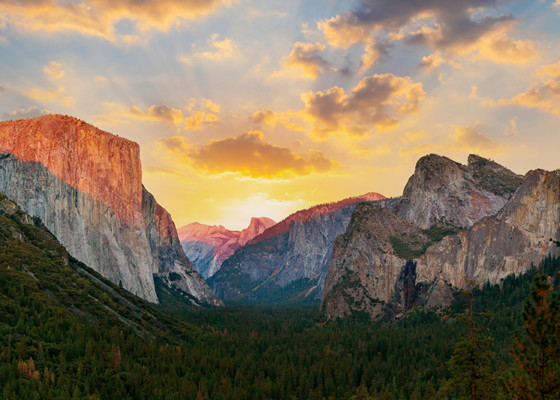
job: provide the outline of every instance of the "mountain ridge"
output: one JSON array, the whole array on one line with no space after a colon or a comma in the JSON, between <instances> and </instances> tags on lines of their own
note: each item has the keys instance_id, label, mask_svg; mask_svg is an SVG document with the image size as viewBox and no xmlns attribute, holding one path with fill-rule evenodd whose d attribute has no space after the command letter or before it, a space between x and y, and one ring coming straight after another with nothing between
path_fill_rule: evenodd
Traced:
<instances>
[{"instance_id":1,"label":"mountain ridge","mask_svg":"<svg viewBox=\"0 0 560 400\"><path fill-rule=\"evenodd\" d=\"M33 119L0 123L0 190L13 200L30 215L41 218L44 224L75 257L117 284L151 302L158 303L153 276L158 275L166 284L193 296L202 303L221 304L198 273L193 270L178 241L175 226L170 216L143 186L138 144L100 130L75 118L58 115L49 115Z\"/></svg>"},{"instance_id":2,"label":"mountain ridge","mask_svg":"<svg viewBox=\"0 0 560 400\"><path fill-rule=\"evenodd\" d=\"M231 257L224 261L219 271L208 280L209 284L218 295L226 300L235 300L251 304L279 304L318 303L321 297L325 278L327 274L334 240L337 235L343 232L350 219L353 210L356 204L365 201L385 201L385 196L372 192L364 195L344 199L338 202L319 205L296 212L270 228L237 250Z\"/></svg>"},{"instance_id":3,"label":"mountain ridge","mask_svg":"<svg viewBox=\"0 0 560 400\"><path fill-rule=\"evenodd\" d=\"M400 215L435 239L415 252L410 245L418 245L419 241L408 241L395 237L389 250L381 251L379 257L386 253L393 254L398 250L405 255L398 263L381 262L374 256L379 251L369 248L375 244L367 239L385 234L385 228L376 223L377 211L357 208L347 231L337 240L327 279L329 285L323 296L322 309L327 318L332 319L346 316L355 311L366 311L372 319L393 318L401 316L414 304L437 310L447 307L453 299L452 291L464 288L471 279L483 283L498 284L508 276L523 274L548 256L557 257L560 253L560 173L541 170L529 171L523 178L495 162L470 154L467 166L437 155L429 155L418 160L415 171L404 190L405 213L400 202L396 204L394 218ZM370 269L387 270L392 279L378 275L365 277L359 273ZM330 289L353 277L356 273L360 276L342 288L344 297ZM458 198L464 199L457 207L452 207ZM407 199L415 199L417 204L406 204ZM506 200L496 212L492 213L502 202L499 198ZM365 256L361 261L356 258L356 254ZM497 201L480 201L484 198Z\"/></svg>"},{"instance_id":4,"label":"mountain ridge","mask_svg":"<svg viewBox=\"0 0 560 400\"><path fill-rule=\"evenodd\" d=\"M208 278L215 274L220 267L223 261L230 257L238 248L243 246L250 240L270 227L277 223L271 219L266 217L252 217L248 227L242 230L230 230L220 225L207 225L196 222L183 226L177 230L180 241L184 251L191 261L196 270L202 274L204 278Z\"/></svg>"}]
</instances>

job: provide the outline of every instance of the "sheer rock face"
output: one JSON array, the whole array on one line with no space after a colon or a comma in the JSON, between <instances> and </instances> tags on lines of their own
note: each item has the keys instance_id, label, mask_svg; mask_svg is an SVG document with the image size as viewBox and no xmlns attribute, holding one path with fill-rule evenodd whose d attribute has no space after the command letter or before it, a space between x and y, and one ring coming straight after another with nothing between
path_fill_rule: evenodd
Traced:
<instances>
[{"instance_id":1,"label":"sheer rock face","mask_svg":"<svg viewBox=\"0 0 560 400\"><path fill-rule=\"evenodd\" d=\"M365 312L374 319L381 319L389 312L400 313L412 307L416 298L415 265L409 265L409 270L403 271L408 262L395 247L395 240L408 244L418 251L430 241L420 229L386 209L364 203L357 206L345 233L337 237L334 244L332 259L326 280L321 309L329 320L347 316L356 311ZM386 307L391 304L391 311Z\"/></svg>"},{"instance_id":2,"label":"sheer rock face","mask_svg":"<svg viewBox=\"0 0 560 400\"><path fill-rule=\"evenodd\" d=\"M346 229L353 211L357 203L384 199L384 196L374 193L369 193L363 196L344 200L336 203L321 205L297 212L253 239L239 249L223 263L221 268L209 281L210 285L220 297L252 303L289 303L316 302L321 299L325 280L329 267L334 239Z\"/></svg>"},{"instance_id":3,"label":"sheer rock face","mask_svg":"<svg viewBox=\"0 0 560 400\"><path fill-rule=\"evenodd\" d=\"M396 213L421 228L427 229L437 222L446 222L461 228L468 228L484 217L496 214L506 203L508 199L521 182L522 177L491 161L475 155L471 155L466 166L441 156L431 154L420 159L417 163L414 173L409 180L404 189L402 198L395 208Z\"/></svg>"},{"instance_id":4,"label":"sheer rock face","mask_svg":"<svg viewBox=\"0 0 560 400\"><path fill-rule=\"evenodd\" d=\"M409 221L419 223L416 228L407 227L391 210L362 205L357 207L346 232L336 239L329 273L322 302L322 310L329 319L343 317L355 311L364 311L374 319L395 317L415 305L421 305L431 310L449 305L453 298L452 290L465 287L470 279L481 283L499 284L507 275L523 273L549 255L560 256L560 171L549 172L541 170L530 171L519 183L519 177L499 165L476 156L469 156L469 166L463 166L438 156L428 156L418 161L417 174L425 178L412 177L404 196L411 196L407 191L416 184L410 183L416 179L427 184L428 195L413 191L422 201L418 202L422 207L410 208ZM434 231L419 230L439 220L443 216L449 216L445 220L466 226L475 220L474 224L456 234L447 236L432 245L435 235L425 242L424 234L434 235ZM477 193L477 198L495 199L489 193L504 199L505 203L493 215L481 216L492 211L488 204L500 205L501 201L463 203L464 207L455 208L451 197L457 196L457 187L468 193ZM398 203L394 210L402 212L403 203ZM416 235L414 240L403 240L406 235ZM475 207L480 207L484 212L477 215ZM400 242L393 239L400 236Z\"/></svg>"},{"instance_id":5,"label":"sheer rock face","mask_svg":"<svg viewBox=\"0 0 560 400\"><path fill-rule=\"evenodd\" d=\"M142 226L142 192L141 169L138 144L100 130L75 118L56 115L49 115L33 119L0 123L0 151L10 153L22 161L34 161L43 165L55 176L68 185L92 197L112 209L121 221L127 225Z\"/></svg>"},{"instance_id":6,"label":"sheer rock face","mask_svg":"<svg viewBox=\"0 0 560 400\"><path fill-rule=\"evenodd\" d=\"M475 280L482 284L486 282L496 284L510 274L519 274L528 270L532 263L536 265L549 254L556 256L560 255L560 175L556 172L535 170L527 173L522 184L507 204L496 216L484 218L467 231L445 238L440 242L430 247L418 261L418 279L425 282L430 282L440 278L456 287L462 287L470 280Z\"/></svg>"},{"instance_id":7,"label":"sheer rock face","mask_svg":"<svg viewBox=\"0 0 560 400\"><path fill-rule=\"evenodd\" d=\"M159 274L165 282L182 289L200 303L220 303L199 275L193 271L179 244L174 224L169 215L142 186L138 144L99 130L74 118L52 115L30 120L0 123L0 190L13 200L28 214L39 217L47 227L74 257L138 296L152 302L158 302L152 274ZM175 273L170 280L170 272Z\"/></svg>"},{"instance_id":8,"label":"sheer rock face","mask_svg":"<svg viewBox=\"0 0 560 400\"><path fill-rule=\"evenodd\" d=\"M208 278L214 275L220 267L223 261L230 257L236 250L258 235L275 224L274 220L264 217L253 217L250 222L249 226L241 231L231 231L222 226L213 226L197 223L192 223L178 229L178 233L181 244L187 256L192 262L195 269L202 274L204 278Z\"/></svg>"}]
</instances>

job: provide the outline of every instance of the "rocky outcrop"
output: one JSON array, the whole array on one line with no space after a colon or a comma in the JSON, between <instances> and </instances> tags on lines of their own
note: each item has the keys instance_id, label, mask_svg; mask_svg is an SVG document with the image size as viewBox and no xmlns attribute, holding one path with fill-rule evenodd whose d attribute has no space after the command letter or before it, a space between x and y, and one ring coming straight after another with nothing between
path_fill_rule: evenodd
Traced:
<instances>
[{"instance_id":1,"label":"rocky outcrop","mask_svg":"<svg viewBox=\"0 0 560 400\"><path fill-rule=\"evenodd\" d=\"M157 203L155 199L148 191L143 188L143 206L144 224L151 253L151 257L154 261L154 267L153 274L157 275L167 285L181 292L196 303L204 303L214 305L222 305L222 303L216 296L198 272L194 270L180 243L174 223L169 213Z\"/></svg>"},{"instance_id":2,"label":"rocky outcrop","mask_svg":"<svg viewBox=\"0 0 560 400\"><path fill-rule=\"evenodd\" d=\"M0 151L12 154L22 162L37 162L46 167L52 174L72 188L89 195L113 210L120 220L128 225L142 226L142 184L141 179L140 150L138 144L100 130L91 125L71 117L56 115L49 115L29 120L0 122Z\"/></svg>"},{"instance_id":3,"label":"rocky outcrop","mask_svg":"<svg viewBox=\"0 0 560 400\"><path fill-rule=\"evenodd\" d=\"M218 295L224 299L241 301L256 304L300 304L304 302L317 302L321 299L331 257L334 239L346 229L355 206L360 202L384 199L382 195L375 193L369 193L362 196L344 200L340 202L322 205L299 211L264 232L239 249L223 263L221 268L208 282Z\"/></svg>"},{"instance_id":4,"label":"rocky outcrop","mask_svg":"<svg viewBox=\"0 0 560 400\"><path fill-rule=\"evenodd\" d=\"M506 203L509 198L521 182L522 177L491 161L475 155L470 155L466 166L439 155L432 154L423 157L417 162L415 171L404 188L403 195L395 208L396 213L421 228L426 229L437 223L445 222L461 228L468 228L484 217L496 214Z\"/></svg>"},{"instance_id":5,"label":"rocky outcrop","mask_svg":"<svg viewBox=\"0 0 560 400\"><path fill-rule=\"evenodd\" d=\"M119 138L73 118L55 115L50 115L30 120L0 123L0 190L16 202L25 212L40 219L72 255L115 283L150 302L158 302L152 275L160 275L164 281L184 291L186 296L198 303L220 303L199 274L193 271L179 244L174 224L169 215L142 186L138 144Z\"/></svg>"},{"instance_id":6,"label":"rocky outcrop","mask_svg":"<svg viewBox=\"0 0 560 400\"><path fill-rule=\"evenodd\" d=\"M510 274L522 274L549 255L560 256L560 172L530 171L519 183L519 177L498 164L471 154L468 167L442 157L431 155L420 159L415 174L409 181L402 200L398 200L394 210L407 218L416 228L402 224L402 220L390 210L361 205L355 211L347 231L336 240L322 304L323 313L330 319L346 316L357 311L366 312L372 319L395 318L415 305L421 305L428 309L446 307L453 299L453 290L466 287L469 281L497 284ZM448 225L441 225L441 220L470 228L453 232ZM492 215L484 215L492 212L493 208L501 207ZM407 239L411 235L416 239Z\"/></svg>"},{"instance_id":7,"label":"rocky outcrop","mask_svg":"<svg viewBox=\"0 0 560 400\"><path fill-rule=\"evenodd\" d=\"M223 261L228 258L240 247L275 224L274 220L264 217L257 218L253 217L250 222L249 226L241 231L231 231L222 226L213 226L197 223L197 222L189 224L178 229L178 233L181 244L187 256L192 262L195 269L202 274L203 278L208 278L214 275L220 267Z\"/></svg>"},{"instance_id":8,"label":"rocky outcrop","mask_svg":"<svg viewBox=\"0 0 560 400\"><path fill-rule=\"evenodd\" d=\"M558 173L538 170L528 172L521 185L504 208L495 216L484 218L467 231L444 238L441 242L429 248L423 256L418 259L418 279L425 282L432 282L437 279L442 279L455 287L464 287L468 280L474 280L482 284L488 282L496 284L509 275L522 273L528 270L532 264L536 265L548 255L560 256L560 177Z\"/></svg>"},{"instance_id":9,"label":"rocky outcrop","mask_svg":"<svg viewBox=\"0 0 560 400\"><path fill-rule=\"evenodd\" d=\"M355 312L363 312L375 319L386 318L388 314L400 314L414 305L417 296L415 263L407 263L407 256L422 253L431 239L421 230L389 210L370 204L363 203L357 206L345 233L336 238L330 267L326 280L321 309L329 320L347 316Z\"/></svg>"}]
</instances>

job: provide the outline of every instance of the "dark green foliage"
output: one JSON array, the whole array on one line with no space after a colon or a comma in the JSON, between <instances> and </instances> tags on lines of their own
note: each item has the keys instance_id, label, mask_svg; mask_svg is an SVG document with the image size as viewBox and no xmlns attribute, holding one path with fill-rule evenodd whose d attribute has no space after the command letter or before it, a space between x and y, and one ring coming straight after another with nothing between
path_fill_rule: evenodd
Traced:
<instances>
[{"instance_id":1,"label":"dark green foliage","mask_svg":"<svg viewBox=\"0 0 560 400\"><path fill-rule=\"evenodd\" d=\"M182 277L178 274L174 272L171 272L169 275L169 280L173 282L174 281L180 280L181 278Z\"/></svg>"},{"instance_id":2,"label":"dark green foliage","mask_svg":"<svg viewBox=\"0 0 560 400\"><path fill-rule=\"evenodd\" d=\"M304 297L308 290L316 286L318 281L307 278L302 278L292 282L283 288L272 281L265 282L254 289L250 293L245 293L232 299L232 301L242 304L246 302L253 303L258 299L258 305L276 305L302 307L318 306L320 301L312 296Z\"/></svg>"},{"instance_id":3,"label":"dark green foliage","mask_svg":"<svg viewBox=\"0 0 560 400\"><path fill-rule=\"evenodd\" d=\"M456 234L460 231L460 228L448 223L443 222L439 222L432 225L429 229L423 230L430 240L430 245L437 242L441 240L446 236Z\"/></svg>"},{"instance_id":4,"label":"dark green foliage","mask_svg":"<svg viewBox=\"0 0 560 400\"><path fill-rule=\"evenodd\" d=\"M468 329L455 318L447 318L416 309L398 323L373 323L358 318L326 323L314 309L272 308L251 308L203 309L187 305L181 296L156 281L161 305L156 308L134 297L70 258L65 262L66 251L46 231L31 225L26 225L13 216L0 215L0 383L0 399L7 399L247 399L434 399L441 395L450 375L445 363L452 355L456 338L466 334ZM503 392L513 360L510 351L514 332L521 324L521 311L533 277L533 272L523 277L509 277L501 286L487 286L474 291L474 310L492 310L496 317L486 324L495 343L496 394ZM547 259L542 266L558 288L560 259ZM447 315L462 313L469 304L459 297ZM23 240L16 239L21 232Z\"/></svg>"},{"instance_id":5,"label":"dark green foliage","mask_svg":"<svg viewBox=\"0 0 560 400\"><path fill-rule=\"evenodd\" d=\"M477 184L486 190L500 196L513 193L518 188L522 181L522 177L514 174L510 171L500 168L496 168L496 165L493 161L479 158L474 172L473 177L477 182Z\"/></svg>"},{"instance_id":6,"label":"dark green foliage","mask_svg":"<svg viewBox=\"0 0 560 400\"><path fill-rule=\"evenodd\" d=\"M399 257L408 260L416 258L422 255L428 247L428 243L426 239L419 235L411 235L402 233L404 234L394 235L390 236L390 240L394 253Z\"/></svg>"},{"instance_id":7,"label":"dark green foliage","mask_svg":"<svg viewBox=\"0 0 560 400\"><path fill-rule=\"evenodd\" d=\"M394 252L398 257L408 260L417 258L424 254L428 247L444 238L446 236L458 233L460 229L451 224L440 222L433 225L428 229L422 231L425 236L417 234L407 234L403 233L398 235L394 235L390 237L391 244Z\"/></svg>"},{"instance_id":8,"label":"dark green foliage","mask_svg":"<svg viewBox=\"0 0 560 400\"><path fill-rule=\"evenodd\" d=\"M451 375L448 385L455 398L474 400L490 399L495 398L495 391L492 373L492 362L495 354L491 351L493 340L487 333L487 329L476 321L476 317L481 315L489 318L488 314L475 312L473 308L473 290L464 293L469 297L470 302L470 306L464 313L457 315L457 318L465 324L468 329L468 333L456 343L454 353L448 364Z\"/></svg>"},{"instance_id":9,"label":"dark green foliage","mask_svg":"<svg viewBox=\"0 0 560 400\"><path fill-rule=\"evenodd\" d=\"M526 302L522 316L525 334L516 336L513 352L519 371L514 379L515 399L560 399L560 304L557 293L552 293L551 278L538 273L535 278L528 301Z\"/></svg>"}]
</instances>

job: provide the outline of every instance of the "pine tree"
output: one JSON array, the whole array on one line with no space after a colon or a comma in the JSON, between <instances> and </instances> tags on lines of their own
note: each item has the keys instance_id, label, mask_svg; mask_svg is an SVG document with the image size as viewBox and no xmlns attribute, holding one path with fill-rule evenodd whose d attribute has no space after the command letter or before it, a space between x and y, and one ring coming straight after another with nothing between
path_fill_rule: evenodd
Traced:
<instances>
[{"instance_id":1,"label":"pine tree","mask_svg":"<svg viewBox=\"0 0 560 400\"><path fill-rule=\"evenodd\" d=\"M525 331L524 337L517 334L513 349L513 354L520 371L513 380L514 398L533 400L560 399L560 304L557 294L552 292L552 286L549 282L550 279L541 274L536 274L529 298L525 304L522 318Z\"/></svg>"},{"instance_id":2,"label":"pine tree","mask_svg":"<svg viewBox=\"0 0 560 400\"><path fill-rule=\"evenodd\" d=\"M470 298L470 303L469 307L464 314L458 315L459 319L468 326L468 333L456 343L453 356L447 364L452 375L447 383L452 391L453 391L462 399L476 400L481 399L489 399L495 396L491 365L494 354L490 349L494 340L485 334L486 329L476 323L475 314L486 317L490 316L485 313L475 313L473 309L473 300L474 298L472 289L464 292Z\"/></svg>"}]
</instances>

